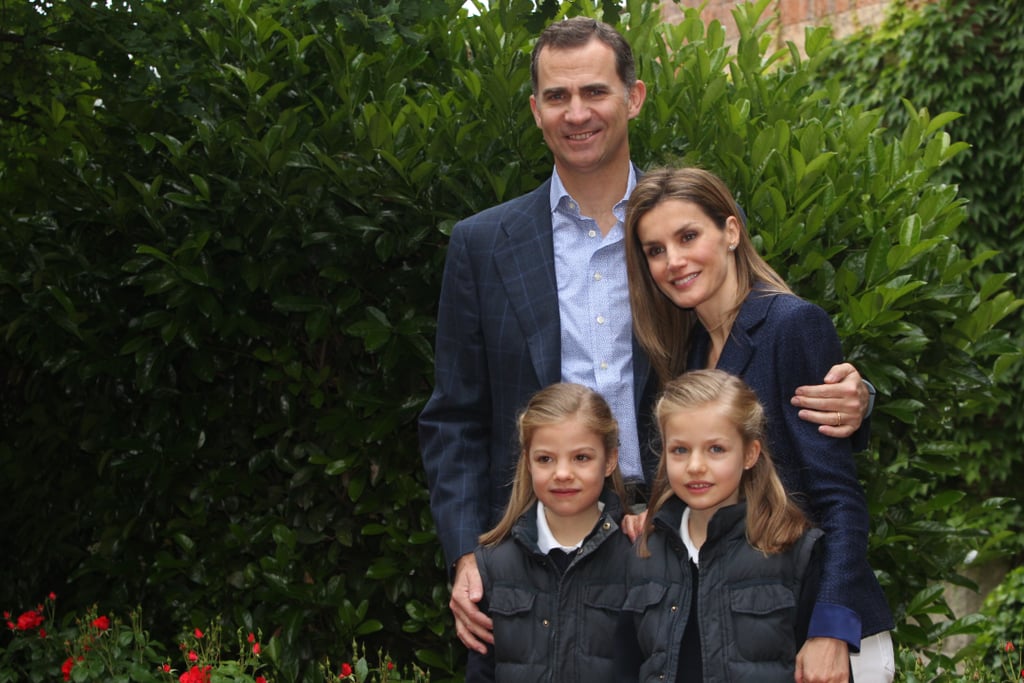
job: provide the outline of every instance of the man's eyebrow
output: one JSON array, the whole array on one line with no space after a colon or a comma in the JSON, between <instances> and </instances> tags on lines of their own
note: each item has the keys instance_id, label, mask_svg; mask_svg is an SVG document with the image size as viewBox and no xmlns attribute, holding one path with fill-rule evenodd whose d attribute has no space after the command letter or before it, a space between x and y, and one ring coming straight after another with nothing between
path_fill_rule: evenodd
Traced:
<instances>
[{"instance_id":1,"label":"man's eyebrow","mask_svg":"<svg viewBox=\"0 0 1024 683\"><path fill-rule=\"evenodd\" d=\"M578 86L581 92L598 90L601 91L607 91L611 89L611 86L605 82L595 82ZM547 96L557 94L563 94L568 92L569 88L564 86L552 86L541 91L542 96Z\"/></svg>"}]
</instances>

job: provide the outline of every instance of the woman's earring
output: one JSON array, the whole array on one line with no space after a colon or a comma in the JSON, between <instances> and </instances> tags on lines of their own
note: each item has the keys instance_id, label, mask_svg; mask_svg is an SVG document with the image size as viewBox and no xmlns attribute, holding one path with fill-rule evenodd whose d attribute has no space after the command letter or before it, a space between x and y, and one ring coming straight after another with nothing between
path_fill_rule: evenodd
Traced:
<instances>
[{"instance_id":1,"label":"woman's earring","mask_svg":"<svg viewBox=\"0 0 1024 683\"><path fill-rule=\"evenodd\" d=\"M735 244L730 244L728 248L730 252L731 251L735 251L737 245Z\"/></svg>"}]
</instances>

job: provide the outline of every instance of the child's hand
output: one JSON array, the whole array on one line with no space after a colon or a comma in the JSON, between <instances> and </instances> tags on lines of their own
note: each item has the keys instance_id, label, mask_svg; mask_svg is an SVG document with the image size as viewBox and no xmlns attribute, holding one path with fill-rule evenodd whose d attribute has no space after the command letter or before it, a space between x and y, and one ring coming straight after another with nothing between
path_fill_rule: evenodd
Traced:
<instances>
[{"instance_id":1,"label":"child's hand","mask_svg":"<svg viewBox=\"0 0 1024 683\"><path fill-rule=\"evenodd\" d=\"M645 510L637 515L628 514L623 517L621 528L622 530L632 542L635 542L643 530L646 521L647 511Z\"/></svg>"}]
</instances>

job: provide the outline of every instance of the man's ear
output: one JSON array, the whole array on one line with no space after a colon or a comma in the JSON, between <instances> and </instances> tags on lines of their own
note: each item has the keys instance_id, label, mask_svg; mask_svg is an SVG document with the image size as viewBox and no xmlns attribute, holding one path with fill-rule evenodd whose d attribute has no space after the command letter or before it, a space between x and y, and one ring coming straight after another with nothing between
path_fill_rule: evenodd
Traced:
<instances>
[{"instance_id":1,"label":"man's ear","mask_svg":"<svg viewBox=\"0 0 1024 683\"><path fill-rule=\"evenodd\" d=\"M643 104L646 98L646 86L644 82L638 79L630 90L628 96L628 118L632 119L639 115Z\"/></svg>"}]
</instances>

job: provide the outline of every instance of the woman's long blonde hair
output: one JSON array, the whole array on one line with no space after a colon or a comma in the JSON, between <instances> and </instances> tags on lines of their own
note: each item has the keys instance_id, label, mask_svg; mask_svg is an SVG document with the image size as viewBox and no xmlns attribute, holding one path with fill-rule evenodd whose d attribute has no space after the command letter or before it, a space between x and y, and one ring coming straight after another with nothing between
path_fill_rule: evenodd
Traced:
<instances>
[{"instance_id":1,"label":"woman's long blonde hair","mask_svg":"<svg viewBox=\"0 0 1024 683\"><path fill-rule=\"evenodd\" d=\"M727 218L734 216L740 225L738 247L732 252L736 265L739 298L730 318L734 318L744 298L759 283L770 293L792 293L787 284L755 250L747 231L744 216L724 182L714 174L700 168L661 168L645 173L637 183L628 201L625 222L625 243L630 301L635 335L650 359L660 381L664 383L684 372L693 329L697 322L695 311L680 308L661 292L651 276L645 253L637 233L640 219L664 201L677 200L694 204L713 221L719 229L725 230Z\"/></svg>"},{"instance_id":2,"label":"woman's long blonde hair","mask_svg":"<svg viewBox=\"0 0 1024 683\"><path fill-rule=\"evenodd\" d=\"M555 383L535 393L517 419L519 441L521 448L509 502L501 519L493 529L481 535L479 541L483 545L495 545L507 538L520 516L528 510L536 500L529 464L529 452L532 439L538 428L554 425L573 418L579 420L585 428L600 438L606 458L618 447L619 441L618 425L608 404L598 392L582 385L570 383ZM606 483L623 501L625 496L620 470L617 465L606 479Z\"/></svg>"},{"instance_id":3,"label":"woman's long blonde hair","mask_svg":"<svg viewBox=\"0 0 1024 683\"><path fill-rule=\"evenodd\" d=\"M718 407L741 435L744 451L756 440L761 444L760 456L751 468L743 472L740 484L740 498L747 502L746 525L747 539L750 545L766 554L775 554L783 551L799 539L811 525L806 515L787 495L766 446L766 420L763 408L753 390L741 379L724 371L711 369L688 372L667 383L655 407L655 413L661 434L661 453L644 530L637 551L643 557L649 556L648 540L654 529L654 518L667 501L675 495L668 480L664 444L665 421L671 416L681 411L689 411L711 405Z\"/></svg>"}]
</instances>

